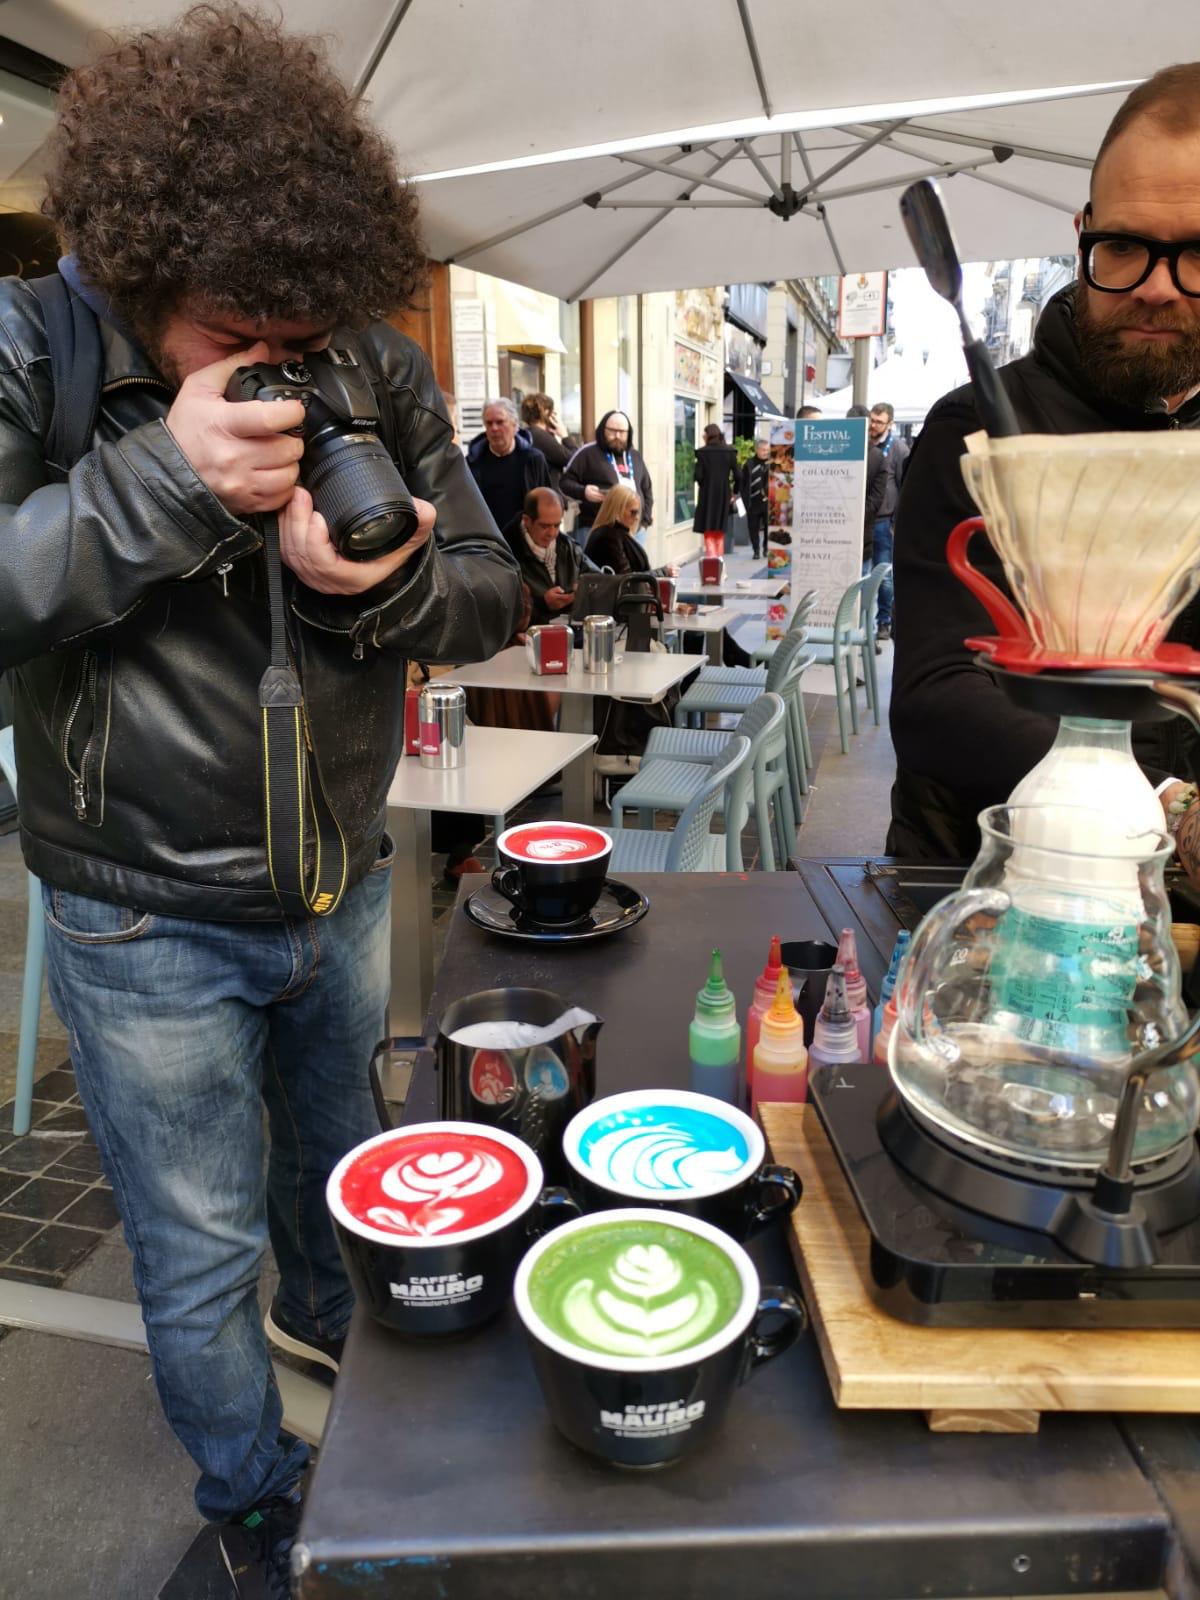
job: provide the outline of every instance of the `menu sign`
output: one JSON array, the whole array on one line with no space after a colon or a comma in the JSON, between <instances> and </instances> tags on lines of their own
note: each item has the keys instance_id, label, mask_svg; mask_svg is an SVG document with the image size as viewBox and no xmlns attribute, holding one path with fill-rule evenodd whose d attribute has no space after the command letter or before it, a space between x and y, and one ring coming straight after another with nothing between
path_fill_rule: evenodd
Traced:
<instances>
[{"instance_id":1,"label":"menu sign","mask_svg":"<svg viewBox=\"0 0 1200 1600\"><path fill-rule=\"evenodd\" d=\"M887 273L883 271L846 276L840 280L838 334L843 339L882 335L886 329Z\"/></svg>"},{"instance_id":2,"label":"menu sign","mask_svg":"<svg viewBox=\"0 0 1200 1600\"><path fill-rule=\"evenodd\" d=\"M810 618L814 625L832 625L842 593L861 576L867 448L867 419L863 418L800 420L774 425L771 432L771 540L776 540L784 532L789 534L792 600L814 589L818 597Z\"/></svg>"}]
</instances>

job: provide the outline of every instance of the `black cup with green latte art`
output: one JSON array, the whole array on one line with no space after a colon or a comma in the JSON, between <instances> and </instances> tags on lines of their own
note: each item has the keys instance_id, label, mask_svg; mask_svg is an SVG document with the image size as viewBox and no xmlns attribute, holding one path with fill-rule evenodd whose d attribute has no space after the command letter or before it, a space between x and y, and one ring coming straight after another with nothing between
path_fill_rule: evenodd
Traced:
<instances>
[{"instance_id":1,"label":"black cup with green latte art","mask_svg":"<svg viewBox=\"0 0 1200 1600\"><path fill-rule=\"evenodd\" d=\"M761 1287L753 1264L740 1246L706 1222L647 1209L627 1209L569 1222L529 1250L517 1273L513 1296L528 1337L539 1382L555 1425L574 1444L617 1465L645 1467L664 1465L696 1449L719 1425L735 1388L759 1366L790 1347L807 1323L803 1306L791 1289Z\"/></svg>"}]
</instances>

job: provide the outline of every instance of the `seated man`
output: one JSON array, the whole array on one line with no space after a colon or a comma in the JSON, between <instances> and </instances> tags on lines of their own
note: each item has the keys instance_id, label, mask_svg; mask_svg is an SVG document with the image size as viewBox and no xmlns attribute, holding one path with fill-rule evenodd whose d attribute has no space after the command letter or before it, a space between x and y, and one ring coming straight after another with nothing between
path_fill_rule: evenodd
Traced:
<instances>
[{"instance_id":1,"label":"seated man","mask_svg":"<svg viewBox=\"0 0 1200 1600\"><path fill-rule=\"evenodd\" d=\"M601 569L588 557L576 541L560 531L565 505L556 490L536 487L526 494L518 527L509 540L531 598L531 625L569 619L579 573L583 571L597 572Z\"/></svg>"},{"instance_id":2,"label":"seated man","mask_svg":"<svg viewBox=\"0 0 1200 1600\"><path fill-rule=\"evenodd\" d=\"M1001 379L1024 432L1069 434L1118 430L1156 431L1200 425L1200 201L1194 177L1200 158L1200 63L1169 67L1131 92L1104 136L1093 171L1090 200L1078 217L1080 278L1052 298L1038 321L1032 352L1001 369ZM969 384L937 402L910 455L897 511L895 582L898 624L890 726L898 762L887 850L905 858L970 860L978 847L977 812L1005 800L1020 778L1046 753L1055 735L1056 722L1018 707L972 659L963 639L996 631L982 608L949 569L946 539L958 521L978 514L960 474L963 440L981 426ZM1163 781L1192 775L1196 738L1179 717L1135 729L1135 751L1152 782L1163 783L1164 806L1183 791ZM1192 646L1200 644L1200 602L1193 601L1176 620L1169 637ZM972 545L972 562L1008 593L1000 564L981 535ZM1185 857L1189 827L1180 829L1180 854Z\"/></svg>"}]
</instances>

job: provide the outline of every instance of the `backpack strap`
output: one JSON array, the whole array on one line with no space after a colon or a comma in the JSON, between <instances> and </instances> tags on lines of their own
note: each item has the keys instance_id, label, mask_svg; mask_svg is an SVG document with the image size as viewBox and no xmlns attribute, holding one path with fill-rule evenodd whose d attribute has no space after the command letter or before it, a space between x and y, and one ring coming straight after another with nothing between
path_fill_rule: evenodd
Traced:
<instances>
[{"instance_id":1,"label":"backpack strap","mask_svg":"<svg viewBox=\"0 0 1200 1600\"><path fill-rule=\"evenodd\" d=\"M28 282L41 304L51 361L54 407L44 438L47 464L65 478L72 467L90 451L98 412L103 372L103 353L98 320L91 310L69 287L58 272Z\"/></svg>"}]
</instances>

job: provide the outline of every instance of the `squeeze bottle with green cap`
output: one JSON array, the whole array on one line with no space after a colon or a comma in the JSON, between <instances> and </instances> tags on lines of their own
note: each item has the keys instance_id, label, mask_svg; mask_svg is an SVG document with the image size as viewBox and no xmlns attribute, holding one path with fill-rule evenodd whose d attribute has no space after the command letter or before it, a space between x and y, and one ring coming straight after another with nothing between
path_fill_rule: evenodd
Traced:
<instances>
[{"instance_id":1,"label":"squeeze bottle with green cap","mask_svg":"<svg viewBox=\"0 0 1200 1600\"><path fill-rule=\"evenodd\" d=\"M846 976L841 966L835 964L828 978L825 1000L815 1022L813 1043L809 1052L809 1067L820 1064L850 1064L860 1060L857 1026L846 993Z\"/></svg>"},{"instance_id":2,"label":"squeeze bottle with green cap","mask_svg":"<svg viewBox=\"0 0 1200 1600\"><path fill-rule=\"evenodd\" d=\"M883 981L878 1002L872 1014L872 1059L879 1059L874 1048L882 1029L884 1008L893 995L895 990L899 966L912 936L908 930L900 930L891 957L888 970Z\"/></svg>"},{"instance_id":3,"label":"squeeze bottle with green cap","mask_svg":"<svg viewBox=\"0 0 1200 1600\"><path fill-rule=\"evenodd\" d=\"M749 1098L753 1103L752 1087L754 1050L758 1041L761 1021L773 1002L782 965L780 936L773 936L771 942L767 963L761 974L756 978L752 1000L748 1011L745 1030L746 1038L745 1064L747 1085L750 1091Z\"/></svg>"},{"instance_id":4,"label":"squeeze bottle with green cap","mask_svg":"<svg viewBox=\"0 0 1200 1600\"><path fill-rule=\"evenodd\" d=\"M859 969L855 936L852 929L844 928L839 940L836 964L844 972L846 997L855 1023L859 1052L857 1060L868 1061L870 1057L871 1014L865 981Z\"/></svg>"},{"instance_id":5,"label":"squeeze bottle with green cap","mask_svg":"<svg viewBox=\"0 0 1200 1600\"><path fill-rule=\"evenodd\" d=\"M713 949L708 980L697 996L695 1015L689 1028L689 1051L691 1066L692 1089L738 1106L741 1098L740 1066L741 1050L741 1029L736 1019L735 1000L724 979L720 949Z\"/></svg>"},{"instance_id":6,"label":"squeeze bottle with green cap","mask_svg":"<svg viewBox=\"0 0 1200 1600\"><path fill-rule=\"evenodd\" d=\"M752 1105L776 1102L802 1102L806 1099L808 1058L804 1043L803 1022L793 1003L789 973L786 967L781 966L772 1005L762 1018L759 1036L753 1055Z\"/></svg>"}]
</instances>

